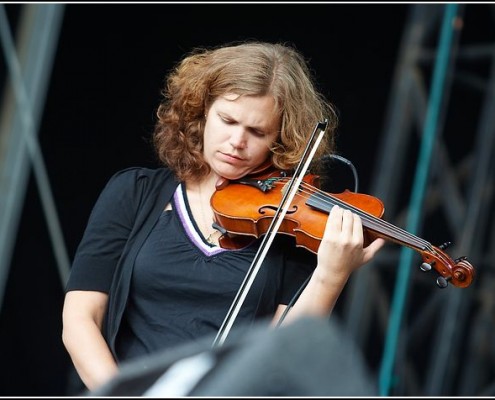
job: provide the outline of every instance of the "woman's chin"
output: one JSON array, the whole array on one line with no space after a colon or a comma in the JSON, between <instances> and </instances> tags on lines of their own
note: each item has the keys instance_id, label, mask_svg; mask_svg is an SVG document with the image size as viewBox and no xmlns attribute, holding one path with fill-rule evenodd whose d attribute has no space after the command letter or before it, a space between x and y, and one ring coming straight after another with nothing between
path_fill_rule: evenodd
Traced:
<instances>
[{"instance_id":1,"label":"woman's chin","mask_svg":"<svg viewBox=\"0 0 495 400\"><path fill-rule=\"evenodd\" d=\"M251 170L245 169L241 170L237 168L220 168L216 171L217 175L218 175L226 179L231 180L236 180L241 178L248 174Z\"/></svg>"}]
</instances>

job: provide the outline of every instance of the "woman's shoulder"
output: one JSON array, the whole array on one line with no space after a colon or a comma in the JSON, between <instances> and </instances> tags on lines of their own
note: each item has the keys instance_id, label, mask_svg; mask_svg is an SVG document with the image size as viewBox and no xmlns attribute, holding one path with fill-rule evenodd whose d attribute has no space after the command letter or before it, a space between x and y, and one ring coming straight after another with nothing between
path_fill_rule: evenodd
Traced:
<instances>
[{"instance_id":1,"label":"woman's shoulder","mask_svg":"<svg viewBox=\"0 0 495 400\"><path fill-rule=\"evenodd\" d=\"M114 173L110 180L119 182L123 184L136 183L141 180L148 180L159 183L169 180L175 180L175 176L169 168L165 167L150 168L148 167L133 166L122 169Z\"/></svg>"},{"instance_id":2,"label":"woman's shoulder","mask_svg":"<svg viewBox=\"0 0 495 400\"><path fill-rule=\"evenodd\" d=\"M127 167L116 172L109 178L104 188L103 193L108 196L131 197L140 196L140 193L160 193L163 191L167 193L175 190L179 182L176 178L174 173L168 168L164 167L153 168L141 167Z\"/></svg>"}]
</instances>

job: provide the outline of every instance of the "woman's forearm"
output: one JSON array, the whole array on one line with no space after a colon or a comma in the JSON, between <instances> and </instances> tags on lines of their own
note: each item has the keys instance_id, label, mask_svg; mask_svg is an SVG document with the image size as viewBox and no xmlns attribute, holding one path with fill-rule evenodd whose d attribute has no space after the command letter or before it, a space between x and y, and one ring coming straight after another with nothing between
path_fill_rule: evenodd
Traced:
<instances>
[{"instance_id":1,"label":"woman's forearm","mask_svg":"<svg viewBox=\"0 0 495 400\"><path fill-rule=\"evenodd\" d=\"M81 379L88 389L92 390L106 382L111 378L116 375L118 368L116 363L97 325L93 321L79 322L72 325L69 323L64 326L62 338L64 344Z\"/></svg>"},{"instance_id":2,"label":"woman's forearm","mask_svg":"<svg viewBox=\"0 0 495 400\"><path fill-rule=\"evenodd\" d=\"M320 273L318 267L314 272L309 282L293 306L284 319L284 322L289 322L298 317L307 315L312 316L326 317L330 315L350 275L340 275L342 276L324 274Z\"/></svg>"}]
</instances>

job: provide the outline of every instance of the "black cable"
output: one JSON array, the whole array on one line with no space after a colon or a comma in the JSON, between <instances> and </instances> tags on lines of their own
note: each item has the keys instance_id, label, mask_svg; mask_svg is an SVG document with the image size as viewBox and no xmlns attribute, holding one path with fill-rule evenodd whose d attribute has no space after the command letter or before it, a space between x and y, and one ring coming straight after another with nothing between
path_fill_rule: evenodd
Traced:
<instances>
[{"instance_id":1,"label":"black cable","mask_svg":"<svg viewBox=\"0 0 495 400\"><path fill-rule=\"evenodd\" d=\"M342 156L334 154L330 154L323 157L324 159L327 158L333 158L338 160L344 163L348 166L350 167L354 177L354 192L356 193L358 192L359 182L357 171L355 167L350 160Z\"/></svg>"},{"instance_id":2,"label":"black cable","mask_svg":"<svg viewBox=\"0 0 495 400\"><path fill-rule=\"evenodd\" d=\"M297 300L300 295L302 291L307 285L313 273L314 272L312 272L294 295L281 316L278 321L276 327L278 328L281 324L285 318L288 312L292 307Z\"/></svg>"}]
</instances>

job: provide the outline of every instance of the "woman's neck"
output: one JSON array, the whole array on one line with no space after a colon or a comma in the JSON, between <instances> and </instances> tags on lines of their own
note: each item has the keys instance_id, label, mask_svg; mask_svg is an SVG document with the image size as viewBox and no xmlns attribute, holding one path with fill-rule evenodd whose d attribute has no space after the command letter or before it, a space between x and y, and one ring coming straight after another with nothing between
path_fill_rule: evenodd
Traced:
<instances>
[{"instance_id":1,"label":"woman's neck","mask_svg":"<svg viewBox=\"0 0 495 400\"><path fill-rule=\"evenodd\" d=\"M200 181L186 182L186 191L189 205L193 217L203 236L209 243L218 245L218 240L220 233L211 226L214 221L214 215L210 203L211 196L212 196L216 189L216 184L218 180L217 176L210 175Z\"/></svg>"}]
</instances>

